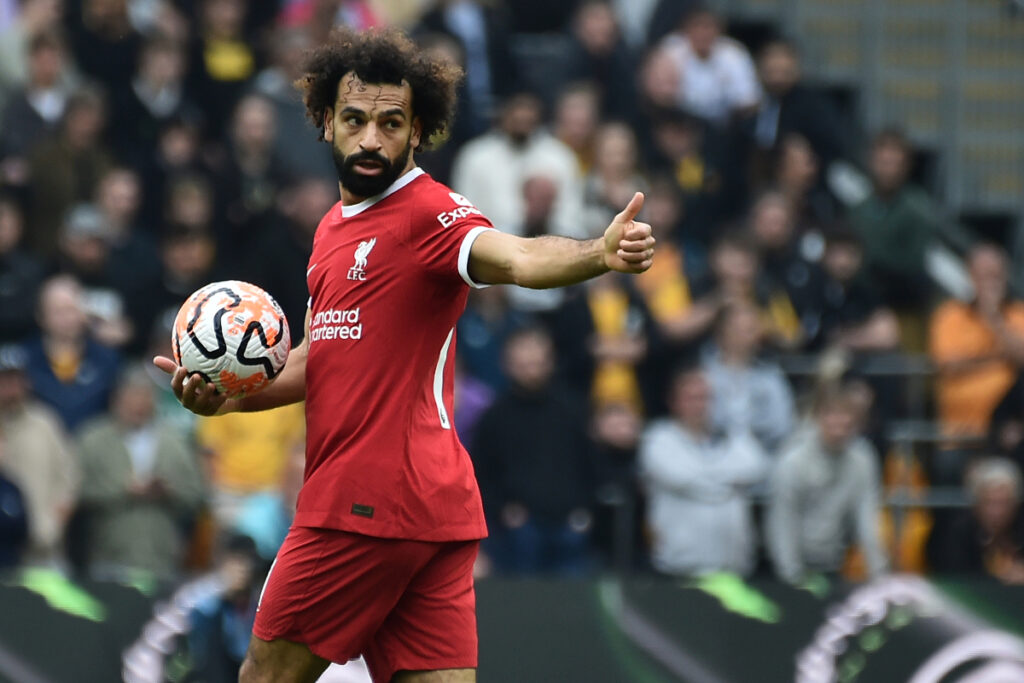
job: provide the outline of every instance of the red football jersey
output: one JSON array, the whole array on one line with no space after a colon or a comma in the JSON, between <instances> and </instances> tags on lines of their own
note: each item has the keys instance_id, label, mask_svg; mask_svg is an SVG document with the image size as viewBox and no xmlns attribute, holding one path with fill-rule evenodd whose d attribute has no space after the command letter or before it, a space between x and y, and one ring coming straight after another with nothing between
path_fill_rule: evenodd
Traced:
<instances>
[{"instance_id":1,"label":"red football jersey","mask_svg":"<svg viewBox=\"0 0 1024 683\"><path fill-rule=\"evenodd\" d=\"M311 313L306 381L307 446L305 482L298 499L295 525L339 529L373 536L430 541L470 540L487 536L482 507L471 460L455 433L452 417L456 322L464 309L471 281L468 271L469 250L475 238L492 224L468 201L415 167L378 196L355 205L336 204L317 227L307 274Z\"/></svg>"}]
</instances>

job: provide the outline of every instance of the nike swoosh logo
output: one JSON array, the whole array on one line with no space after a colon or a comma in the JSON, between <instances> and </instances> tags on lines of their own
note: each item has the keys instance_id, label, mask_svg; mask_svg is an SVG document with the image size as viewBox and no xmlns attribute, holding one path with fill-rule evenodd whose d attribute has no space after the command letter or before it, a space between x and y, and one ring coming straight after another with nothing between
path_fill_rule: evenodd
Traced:
<instances>
[{"instance_id":1,"label":"nike swoosh logo","mask_svg":"<svg viewBox=\"0 0 1024 683\"><path fill-rule=\"evenodd\" d=\"M306 275L309 276L312 271L316 268L318 264L313 264L307 271Z\"/></svg>"}]
</instances>

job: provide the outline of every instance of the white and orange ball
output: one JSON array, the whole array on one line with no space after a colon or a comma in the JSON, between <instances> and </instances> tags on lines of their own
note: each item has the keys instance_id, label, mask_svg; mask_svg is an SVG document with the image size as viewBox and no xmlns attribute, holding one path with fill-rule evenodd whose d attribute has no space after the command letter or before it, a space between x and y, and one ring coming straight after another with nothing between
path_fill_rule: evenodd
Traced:
<instances>
[{"instance_id":1,"label":"white and orange ball","mask_svg":"<svg viewBox=\"0 0 1024 683\"><path fill-rule=\"evenodd\" d=\"M211 283L194 292L181 307L176 317L172 334L172 348L175 362L191 375L197 374L215 385L219 393L236 398L254 394L264 388L280 374L286 362L291 346L288 324L281 308L266 291L250 283L232 280Z\"/></svg>"}]
</instances>

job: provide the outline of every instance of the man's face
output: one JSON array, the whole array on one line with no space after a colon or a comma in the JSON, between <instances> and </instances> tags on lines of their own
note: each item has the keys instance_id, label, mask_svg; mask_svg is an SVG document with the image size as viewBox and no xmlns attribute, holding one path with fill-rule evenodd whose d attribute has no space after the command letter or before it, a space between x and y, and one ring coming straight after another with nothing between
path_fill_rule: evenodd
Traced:
<instances>
[{"instance_id":1,"label":"man's face","mask_svg":"<svg viewBox=\"0 0 1024 683\"><path fill-rule=\"evenodd\" d=\"M761 321L757 310L752 307L738 307L728 313L723 320L719 338L719 343L723 351L737 357L746 358L752 358L757 352L761 339Z\"/></svg>"},{"instance_id":2,"label":"man's face","mask_svg":"<svg viewBox=\"0 0 1024 683\"><path fill-rule=\"evenodd\" d=\"M411 166L411 151L420 144L421 127L412 110L412 90L408 84L366 84L353 73L347 73L339 82L337 100L333 111L329 110L325 122L324 139L331 144L334 162L344 191L360 199L380 194Z\"/></svg>"},{"instance_id":3,"label":"man's face","mask_svg":"<svg viewBox=\"0 0 1024 683\"><path fill-rule=\"evenodd\" d=\"M852 407L839 403L835 403L822 409L818 416L818 422L823 445L830 450L837 450L843 448L854 435L856 428L856 417Z\"/></svg>"},{"instance_id":4,"label":"man's face","mask_svg":"<svg viewBox=\"0 0 1024 683\"><path fill-rule=\"evenodd\" d=\"M830 276L840 283L847 283L853 280L859 271L862 263L862 250L854 244L841 242L837 242L827 246L823 258L823 266Z\"/></svg>"},{"instance_id":5,"label":"man's face","mask_svg":"<svg viewBox=\"0 0 1024 683\"><path fill-rule=\"evenodd\" d=\"M795 55L788 47L777 45L767 49L761 57L758 67L760 78L764 88L769 94L777 97L785 94L796 84L800 77L799 65Z\"/></svg>"},{"instance_id":6,"label":"man's face","mask_svg":"<svg viewBox=\"0 0 1024 683\"><path fill-rule=\"evenodd\" d=\"M116 394L113 403L113 408L117 418L125 427L133 429L146 425L153 417L155 408L152 389L146 386L130 384L120 388Z\"/></svg>"},{"instance_id":7,"label":"man's face","mask_svg":"<svg viewBox=\"0 0 1024 683\"><path fill-rule=\"evenodd\" d=\"M501 118L502 130L516 145L525 145L529 138L541 123L541 110L539 102L530 96L521 96L507 104Z\"/></svg>"},{"instance_id":8,"label":"man's face","mask_svg":"<svg viewBox=\"0 0 1024 683\"><path fill-rule=\"evenodd\" d=\"M1006 263L1002 255L994 249L981 248L971 255L968 262L968 271L977 296L981 298L987 298L993 301L1000 301L1005 297L1008 277Z\"/></svg>"},{"instance_id":9,"label":"man's face","mask_svg":"<svg viewBox=\"0 0 1024 683\"><path fill-rule=\"evenodd\" d=\"M709 409L711 397L711 389L704 375L700 373L690 373L678 378L673 387L670 409L674 417L686 425L694 427L703 427L707 425L709 420Z\"/></svg>"},{"instance_id":10,"label":"man's face","mask_svg":"<svg viewBox=\"0 0 1024 683\"><path fill-rule=\"evenodd\" d=\"M63 66L63 54L57 46L45 45L37 48L31 53L29 61L29 78L32 84L42 88L54 86L59 79Z\"/></svg>"},{"instance_id":11,"label":"man's face","mask_svg":"<svg viewBox=\"0 0 1024 683\"><path fill-rule=\"evenodd\" d=\"M526 334L514 339L505 349L505 367L507 375L512 382L520 387L529 391L537 391L543 388L548 382L554 369L554 353L550 340L540 334Z\"/></svg>"},{"instance_id":12,"label":"man's face","mask_svg":"<svg viewBox=\"0 0 1024 683\"><path fill-rule=\"evenodd\" d=\"M1012 484L1000 481L991 483L983 487L979 493L975 506L975 514L980 524L986 533L994 535L1004 532L1010 527L1016 514L1019 504Z\"/></svg>"},{"instance_id":13,"label":"man's face","mask_svg":"<svg viewBox=\"0 0 1024 683\"><path fill-rule=\"evenodd\" d=\"M790 213L788 206L783 200L766 199L755 206L751 219L751 226L754 235L762 247L770 249L780 249L789 244L793 232Z\"/></svg>"},{"instance_id":14,"label":"man's face","mask_svg":"<svg viewBox=\"0 0 1024 683\"><path fill-rule=\"evenodd\" d=\"M61 282L52 284L45 288L40 298L40 325L47 334L61 339L72 340L81 339L85 333L88 322L81 291L77 286Z\"/></svg>"},{"instance_id":15,"label":"man's face","mask_svg":"<svg viewBox=\"0 0 1024 683\"><path fill-rule=\"evenodd\" d=\"M900 188L905 182L909 168L909 160L905 151L897 144L879 144L873 150L871 156L871 169L877 187L884 192L891 192Z\"/></svg>"},{"instance_id":16,"label":"man's face","mask_svg":"<svg viewBox=\"0 0 1024 683\"><path fill-rule=\"evenodd\" d=\"M101 183L98 194L98 203L102 211L108 216L120 221L128 221L138 208L141 200L139 183L137 178L133 173L126 171L118 171L108 175Z\"/></svg>"},{"instance_id":17,"label":"man's face","mask_svg":"<svg viewBox=\"0 0 1024 683\"><path fill-rule=\"evenodd\" d=\"M691 18L686 27L685 33L690 42L692 48L697 55L703 59L709 55L715 42L720 37L721 27L717 18L711 13L703 12Z\"/></svg>"}]
</instances>

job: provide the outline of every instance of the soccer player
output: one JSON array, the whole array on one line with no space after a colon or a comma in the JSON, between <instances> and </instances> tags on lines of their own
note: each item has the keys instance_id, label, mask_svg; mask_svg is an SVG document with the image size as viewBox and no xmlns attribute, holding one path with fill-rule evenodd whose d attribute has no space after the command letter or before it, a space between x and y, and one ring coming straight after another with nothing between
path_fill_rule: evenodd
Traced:
<instances>
[{"instance_id":1,"label":"soccer player","mask_svg":"<svg viewBox=\"0 0 1024 683\"><path fill-rule=\"evenodd\" d=\"M600 238L588 242L556 237L521 238L496 231L471 201L430 178L414 162L413 154L443 133L454 107L458 67L426 57L395 30L357 34L342 30L310 55L305 75L299 82L309 115L332 148L342 197L318 225L307 273L310 296L303 342L292 350L283 373L261 394L229 400L163 356L153 362L172 375L172 387L184 406L201 415L260 410L305 400L307 417L306 468L294 522L264 585L241 682L314 682L331 661L342 663L363 654L375 682L475 682L477 643L472 567L486 528L473 467L452 426L454 329L471 287L508 283L537 288L567 286L612 270L636 274L650 267L654 242L650 226L634 220L644 200L638 192Z\"/></svg>"}]
</instances>

